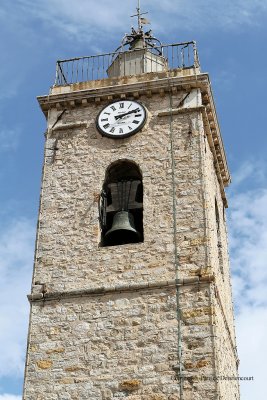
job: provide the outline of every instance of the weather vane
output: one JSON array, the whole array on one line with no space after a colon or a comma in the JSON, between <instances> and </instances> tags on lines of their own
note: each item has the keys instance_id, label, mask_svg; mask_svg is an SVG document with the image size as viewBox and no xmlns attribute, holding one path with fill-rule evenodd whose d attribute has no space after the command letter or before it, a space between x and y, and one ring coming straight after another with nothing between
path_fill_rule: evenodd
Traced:
<instances>
[{"instance_id":1,"label":"weather vane","mask_svg":"<svg viewBox=\"0 0 267 400\"><path fill-rule=\"evenodd\" d=\"M152 30L149 30L145 33L142 26L150 24L149 20L142 16L149 13L147 12L141 12L140 4L140 0L138 0L137 7L137 13L130 17L138 17L138 30L133 27L131 29L131 33L128 34L126 33L123 38L120 46L116 49L115 53L123 50L127 45L129 48L129 50L133 50L137 48L136 46L146 48L154 49L154 52L161 55L162 53L161 42L156 38L152 34Z\"/></svg>"},{"instance_id":2,"label":"weather vane","mask_svg":"<svg viewBox=\"0 0 267 400\"><path fill-rule=\"evenodd\" d=\"M150 24L150 21L143 17L141 16L149 13L147 12L145 12L141 13L140 2L140 0L138 0L137 10L137 14L130 16L133 17L138 17L138 30L141 31L142 31L142 29L143 25L148 24Z\"/></svg>"}]
</instances>

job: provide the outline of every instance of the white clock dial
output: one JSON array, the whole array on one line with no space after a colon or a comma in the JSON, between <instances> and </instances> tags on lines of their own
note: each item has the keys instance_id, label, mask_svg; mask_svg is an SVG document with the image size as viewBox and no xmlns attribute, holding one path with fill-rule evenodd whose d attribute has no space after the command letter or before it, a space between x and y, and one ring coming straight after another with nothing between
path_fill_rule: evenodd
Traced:
<instances>
[{"instance_id":1,"label":"white clock dial","mask_svg":"<svg viewBox=\"0 0 267 400\"><path fill-rule=\"evenodd\" d=\"M143 105L135 101L127 100L121 100L112 103L105 107L99 114L97 118L97 128L101 134L113 138L122 138L130 136L138 132L144 125L146 121L146 111Z\"/></svg>"}]
</instances>

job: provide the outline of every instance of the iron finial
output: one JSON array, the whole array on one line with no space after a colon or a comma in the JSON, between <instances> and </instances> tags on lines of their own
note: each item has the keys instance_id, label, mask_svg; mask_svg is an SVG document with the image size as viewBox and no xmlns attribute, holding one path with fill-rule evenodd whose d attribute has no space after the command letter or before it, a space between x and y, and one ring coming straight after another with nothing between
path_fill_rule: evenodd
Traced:
<instances>
[{"instance_id":1,"label":"iron finial","mask_svg":"<svg viewBox=\"0 0 267 400\"><path fill-rule=\"evenodd\" d=\"M137 9L136 7L137 12L138 13L131 16L132 17L137 17L138 19L138 31L139 33L143 32L143 25L147 24L151 24L150 23L147 19L143 18L142 19L142 15L148 14L148 12L141 12L140 0L138 0Z\"/></svg>"}]
</instances>

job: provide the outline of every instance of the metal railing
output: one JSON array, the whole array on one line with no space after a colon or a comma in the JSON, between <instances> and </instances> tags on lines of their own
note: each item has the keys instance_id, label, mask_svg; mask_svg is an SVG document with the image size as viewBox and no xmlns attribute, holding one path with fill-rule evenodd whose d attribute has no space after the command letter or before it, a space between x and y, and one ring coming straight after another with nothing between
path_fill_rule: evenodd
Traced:
<instances>
[{"instance_id":1,"label":"metal railing","mask_svg":"<svg viewBox=\"0 0 267 400\"><path fill-rule=\"evenodd\" d=\"M56 73L55 86L65 85L88 81L103 79L116 76L125 76L134 75L147 72L158 72L182 68L195 68L199 67L199 62L196 44L194 41L160 46L151 48L137 49L121 52L108 53L99 55L82 57L57 61L56 68ZM112 72L116 65L116 73ZM141 60L142 58L142 66L140 67ZM142 57L139 56L142 51ZM125 68L126 62L128 67Z\"/></svg>"}]
</instances>

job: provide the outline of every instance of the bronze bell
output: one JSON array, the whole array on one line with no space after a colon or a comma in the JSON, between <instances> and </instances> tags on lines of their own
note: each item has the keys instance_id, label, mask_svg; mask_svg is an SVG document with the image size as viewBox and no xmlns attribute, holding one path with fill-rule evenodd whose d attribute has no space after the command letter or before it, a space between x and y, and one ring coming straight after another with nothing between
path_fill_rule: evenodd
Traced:
<instances>
[{"instance_id":1,"label":"bronze bell","mask_svg":"<svg viewBox=\"0 0 267 400\"><path fill-rule=\"evenodd\" d=\"M136 243L140 241L140 236L139 232L135 229L134 222L134 217L130 212L126 211L118 211L114 216L112 225L111 229L109 229L105 235L104 241L106 246L111 246L124 244L131 243Z\"/></svg>"}]
</instances>

